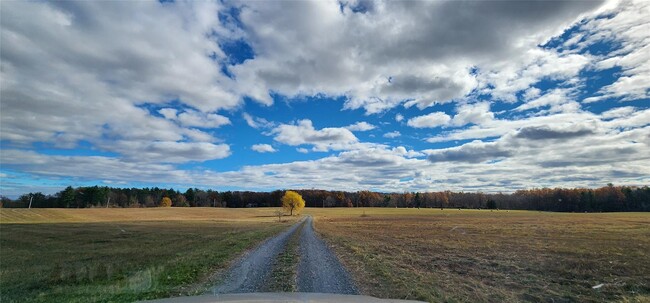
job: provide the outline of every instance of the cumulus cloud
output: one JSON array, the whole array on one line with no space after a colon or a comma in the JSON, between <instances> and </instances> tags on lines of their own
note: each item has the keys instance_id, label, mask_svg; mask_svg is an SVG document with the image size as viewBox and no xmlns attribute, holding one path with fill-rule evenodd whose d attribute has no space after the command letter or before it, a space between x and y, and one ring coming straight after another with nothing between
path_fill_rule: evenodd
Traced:
<instances>
[{"instance_id":1,"label":"cumulus cloud","mask_svg":"<svg viewBox=\"0 0 650 303\"><path fill-rule=\"evenodd\" d=\"M377 127L373 125L366 122L357 122L357 123L350 125L346 127L345 128L351 131L367 131L372 130L376 128Z\"/></svg>"},{"instance_id":2,"label":"cumulus cloud","mask_svg":"<svg viewBox=\"0 0 650 303\"><path fill-rule=\"evenodd\" d=\"M172 108L164 108L157 111L167 119L176 121L182 125L187 127L210 128L217 128L223 125L227 125L231 123L230 119L224 116L217 114L206 114L192 110L187 110L179 114L177 109Z\"/></svg>"},{"instance_id":3,"label":"cumulus cloud","mask_svg":"<svg viewBox=\"0 0 650 303\"><path fill-rule=\"evenodd\" d=\"M648 127L583 140L579 137L569 141L560 141L554 146L547 144L534 145L516 144L521 139L514 136L506 136L498 142L471 142L459 147L425 151L429 159L419 159L421 152L411 151L401 147L364 146L315 160L266 165L246 166L237 171L219 172L200 170L180 170L169 164L140 164L109 157L61 156L45 155L23 150L3 150L0 156L4 167L18 168L25 173L56 177L95 178L111 181L162 182L194 186L219 184L244 189L270 189L282 187L351 190L369 189L386 191L467 190L499 191L561 184L568 187L579 186L603 186L605 181L616 180L616 184L646 184L650 181L646 168L650 165ZM592 147L575 149L591 141ZM617 170L611 170L611 163L617 163Z\"/></svg>"},{"instance_id":4,"label":"cumulus cloud","mask_svg":"<svg viewBox=\"0 0 650 303\"><path fill-rule=\"evenodd\" d=\"M275 126L275 124L263 118L258 117L254 117L247 113L243 113L242 116L248 125L256 129L267 128L271 128Z\"/></svg>"},{"instance_id":5,"label":"cumulus cloud","mask_svg":"<svg viewBox=\"0 0 650 303\"><path fill-rule=\"evenodd\" d=\"M404 147L403 146L399 146L392 149L393 152L401 156L407 157L408 158L421 157L425 155L424 153L413 150L408 150Z\"/></svg>"},{"instance_id":6,"label":"cumulus cloud","mask_svg":"<svg viewBox=\"0 0 650 303\"><path fill-rule=\"evenodd\" d=\"M177 116L178 110L177 110L173 108L163 108L158 111L161 115L167 119L172 120L178 119L177 118Z\"/></svg>"},{"instance_id":7,"label":"cumulus cloud","mask_svg":"<svg viewBox=\"0 0 650 303\"><path fill-rule=\"evenodd\" d=\"M401 133L398 131L393 131L391 132L385 133L383 136L383 137L388 138L396 138L401 136Z\"/></svg>"},{"instance_id":8,"label":"cumulus cloud","mask_svg":"<svg viewBox=\"0 0 650 303\"><path fill-rule=\"evenodd\" d=\"M511 156L512 152L495 143L487 143L476 140L458 147L451 148L429 152L428 160L434 162L460 162L477 163L489 160L494 160Z\"/></svg>"},{"instance_id":9,"label":"cumulus cloud","mask_svg":"<svg viewBox=\"0 0 650 303\"><path fill-rule=\"evenodd\" d=\"M555 89L551 90L540 96L527 100L527 102L515 108L515 111L519 111L519 112L548 106L551 112L567 111L567 109L577 109L581 107L574 100L573 96L576 92L572 89L560 88ZM566 106L576 104L576 107Z\"/></svg>"},{"instance_id":10,"label":"cumulus cloud","mask_svg":"<svg viewBox=\"0 0 650 303\"><path fill-rule=\"evenodd\" d=\"M256 144L251 147L252 151L253 150L260 153L272 153L278 151L271 146L272 145L266 144Z\"/></svg>"},{"instance_id":11,"label":"cumulus cloud","mask_svg":"<svg viewBox=\"0 0 650 303\"><path fill-rule=\"evenodd\" d=\"M422 108L464 97L480 86L481 81L492 83L497 80L478 81L472 72L474 66L480 66L487 70L501 70L500 64L508 65L515 57L521 60L531 57L529 52L554 35L559 34L562 28L578 20L579 16L599 8L601 2L555 1L551 3L525 2L404 2L378 1L368 13L355 13L349 5L324 1L276 2L275 3L247 2L241 4L240 19L245 28L245 36L257 52L257 57L231 69L239 81L246 84L249 96L267 103L272 102L269 91L289 96L324 94L334 96L347 95L346 109L364 108L368 114L382 112L406 101L406 105ZM532 72L527 85L534 83L543 76L538 70ZM585 63L569 55L567 61L580 65ZM540 70L551 69L556 61L551 58L548 65ZM410 20L402 23L395 27L396 20ZM465 14L461 17L454 13L462 10ZM563 73L551 71L544 75Z\"/></svg>"},{"instance_id":12,"label":"cumulus cloud","mask_svg":"<svg viewBox=\"0 0 650 303\"><path fill-rule=\"evenodd\" d=\"M489 122L494 119L494 114L490 110L490 102L477 102L479 103L465 104L459 105L456 109L457 114L456 114L451 122L454 125L458 126L462 126L468 124L484 124Z\"/></svg>"},{"instance_id":13,"label":"cumulus cloud","mask_svg":"<svg viewBox=\"0 0 650 303\"><path fill-rule=\"evenodd\" d=\"M353 148L320 159L276 164L246 166L236 171L218 172L200 169L180 170L169 164L139 163L103 156L64 156L46 155L24 150L3 150L0 156L4 169L18 169L24 173L47 177L100 178L107 181L162 182L194 186L220 184L236 188L257 190L283 187L302 188L320 188L342 190L359 190L364 189L388 191L467 190L497 191L546 186L602 186L613 179L618 184L647 184L650 180L646 170L650 163L650 125L638 118L618 118L592 126L606 129L584 136L571 135L567 138L548 144L544 140L533 140L517 136L520 131L516 129L492 142L474 141L460 146L422 151L410 150L402 146L394 147L377 145L357 144ZM554 126L552 134L567 133L578 125ZM542 138L549 138L549 132L542 132ZM611 163L617 163L617 170L612 170ZM618 131L620 125L627 125L626 129ZM418 159L427 153L427 159Z\"/></svg>"},{"instance_id":14,"label":"cumulus cloud","mask_svg":"<svg viewBox=\"0 0 650 303\"><path fill-rule=\"evenodd\" d=\"M434 112L429 114L412 118L408 120L407 125L411 127L418 128L431 128L445 125L451 121L451 117L443 112Z\"/></svg>"},{"instance_id":15,"label":"cumulus cloud","mask_svg":"<svg viewBox=\"0 0 650 303\"><path fill-rule=\"evenodd\" d=\"M621 68L621 74L614 83L600 88L597 96L586 98L584 102L594 102L614 98L620 98L624 101L629 101L650 98L650 24L647 20L650 13L650 4L646 1L623 1L606 10L602 14L609 14L610 18L596 18L582 25L583 35L575 47L580 50L600 42L614 42L620 44L620 48L600 58L595 64L597 69L608 69L616 67Z\"/></svg>"},{"instance_id":16,"label":"cumulus cloud","mask_svg":"<svg viewBox=\"0 0 650 303\"><path fill-rule=\"evenodd\" d=\"M500 137L527 126L560 125L574 125L574 121L581 121L581 123L587 123L599 120L599 117L589 112L580 111L578 112L563 112L517 119L495 119L484 122L480 125L475 125L462 129L451 130L426 139L430 143L443 142L458 140L481 139L496 137Z\"/></svg>"},{"instance_id":17,"label":"cumulus cloud","mask_svg":"<svg viewBox=\"0 0 650 303\"><path fill-rule=\"evenodd\" d=\"M531 126L529 127L525 127L520 129L515 136L518 138L533 140L541 140L568 139L590 135L595 132L591 129L587 128L569 129L554 129L549 126Z\"/></svg>"},{"instance_id":18,"label":"cumulus cloud","mask_svg":"<svg viewBox=\"0 0 650 303\"><path fill-rule=\"evenodd\" d=\"M607 119L623 117L628 116L632 114L636 111L636 107L626 106L624 107L619 107L608 110L602 113L601 116L603 119Z\"/></svg>"},{"instance_id":19,"label":"cumulus cloud","mask_svg":"<svg viewBox=\"0 0 650 303\"><path fill-rule=\"evenodd\" d=\"M2 113L0 138L13 144L22 145L40 142L70 149L82 140L108 151L114 151L148 155L165 161L182 162L182 155L188 155L187 162L222 158L230 153L227 145L212 143L219 140L210 134L194 128L211 128L230 123L227 118L215 113L216 110L234 108L241 102L232 80L221 73L218 62L225 54L207 34L224 32L216 14L205 13L219 10L219 3L171 3L164 5L156 1L135 3L113 2L1 2L2 24L0 39L1 69ZM172 100L176 100L200 111L186 111L179 114L170 108L159 113L166 118L156 117L144 104L166 105ZM149 18L128 18L134 11Z\"/></svg>"},{"instance_id":20,"label":"cumulus cloud","mask_svg":"<svg viewBox=\"0 0 650 303\"><path fill-rule=\"evenodd\" d=\"M589 66L590 60L590 56L581 54L561 53L551 49L532 48L523 52L524 55L515 57L512 61L495 62L483 72L478 74L479 87L478 91L485 94L489 94L496 100L512 103L519 101L517 94L519 92L526 92L534 85L538 83L543 79L552 79L556 81L571 81L577 77L582 70ZM532 97L538 91L530 90L528 97Z\"/></svg>"},{"instance_id":21,"label":"cumulus cloud","mask_svg":"<svg viewBox=\"0 0 650 303\"><path fill-rule=\"evenodd\" d=\"M28 173L32 173L58 177L71 177L93 179L136 181L157 180L161 178L168 178L175 181L188 180L188 174L181 171L176 170L173 165L167 164L150 164L124 161L120 159L116 158L101 156L57 156L40 154L32 151L19 150L13 149L5 149L0 155L2 162L10 165L14 168L18 168Z\"/></svg>"},{"instance_id":22,"label":"cumulus cloud","mask_svg":"<svg viewBox=\"0 0 650 303\"><path fill-rule=\"evenodd\" d=\"M230 156L230 149L228 145L224 144L215 144L204 142L179 142L170 141L166 142L155 142L138 147L138 154L131 155L134 159L142 157L150 161L161 162L174 162L203 161L224 158Z\"/></svg>"},{"instance_id":23,"label":"cumulus cloud","mask_svg":"<svg viewBox=\"0 0 650 303\"><path fill-rule=\"evenodd\" d=\"M597 1L562 1L542 2L446 1L424 2L377 1L364 4L331 1L257 2L172 2L19 2L1 1L0 65L2 168L42 178L128 182L168 182L193 186L218 184L235 188L272 189L281 187L395 191L412 190L502 190L546 186L601 186L604 179L619 184L647 184L650 149L650 110L641 102L595 114L589 102L628 101L649 99L648 2L629 1L603 6ZM319 119L277 123L246 113L245 96L270 107L278 97L299 98L308 96L335 97L344 100L343 109L360 109L367 114L378 114L401 106L409 127L423 128L444 127L440 133L422 129L428 143L446 142L436 149L414 150L413 136L400 128L382 135L406 146L392 146L360 141L352 131L376 130L376 126L364 121L344 127L330 127ZM223 159L232 152L216 128L242 121L229 121L239 110L246 124L273 138L274 143L294 146L297 152L331 151L321 159L244 167L234 171L220 172L181 163ZM40 153L33 147L74 148L81 141L102 156L65 156ZM250 45L254 57L237 63L220 46L233 38ZM596 89L595 96L588 96L594 82L584 75L612 70L612 83ZM420 109L451 102L453 112L413 113ZM559 46L542 46L572 25L576 26ZM613 49L605 54L590 51L590 45L609 44ZM262 153L276 151L270 144L255 144L249 148ZM222 22L233 9L240 12L236 22ZM398 123L406 120L401 112L393 117Z\"/></svg>"},{"instance_id":24,"label":"cumulus cloud","mask_svg":"<svg viewBox=\"0 0 650 303\"><path fill-rule=\"evenodd\" d=\"M274 140L281 143L293 146L301 145L305 144L312 145L315 151L341 150L346 148L359 141L355 135L349 130L345 128L325 128L318 130L314 128L311 120L305 119L299 121L294 124L282 124L273 129L269 134L274 135Z\"/></svg>"},{"instance_id":25,"label":"cumulus cloud","mask_svg":"<svg viewBox=\"0 0 650 303\"><path fill-rule=\"evenodd\" d=\"M209 114L205 115L194 111L187 111L178 115L178 120L182 125L190 127L209 128L216 128L220 126L230 124L230 120L226 117L221 115L215 114Z\"/></svg>"},{"instance_id":26,"label":"cumulus cloud","mask_svg":"<svg viewBox=\"0 0 650 303\"><path fill-rule=\"evenodd\" d=\"M412 118L408 120L407 125L416 128L432 128L442 126L463 126L469 124L485 124L491 122L494 118L494 114L490 110L490 102L479 102L477 103L457 105L456 112L453 118L443 112L435 112L425 115Z\"/></svg>"}]
</instances>

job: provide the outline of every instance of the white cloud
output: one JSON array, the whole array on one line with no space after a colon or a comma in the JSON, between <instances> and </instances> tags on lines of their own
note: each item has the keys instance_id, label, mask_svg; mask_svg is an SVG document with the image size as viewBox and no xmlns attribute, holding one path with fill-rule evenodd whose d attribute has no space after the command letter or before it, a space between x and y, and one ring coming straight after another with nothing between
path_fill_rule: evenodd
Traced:
<instances>
[{"instance_id":1,"label":"white cloud","mask_svg":"<svg viewBox=\"0 0 650 303\"><path fill-rule=\"evenodd\" d=\"M490 102L477 102L479 103L467 104L459 105L456 109L457 114L453 117L452 124L458 126L462 126L468 124L477 124L479 125L491 122L494 118L494 114L490 110Z\"/></svg>"},{"instance_id":2,"label":"white cloud","mask_svg":"<svg viewBox=\"0 0 650 303\"><path fill-rule=\"evenodd\" d=\"M196 161L200 162L209 160L220 159L228 157L231 153L229 145L225 144L217 144L206 142L187 142L165 141L148 142L139 140L122 140L109 143L103 143L99 145L102 149L119 153L125 160L142 163L154 163L158 162L165 163L180 163L192 161Z\"/></svg>"},{"instance_id":3,"label":"white cloud","mask_svg":"<svg viewBox=\"0 0 650 303\"><path fill-rule=\"evenodd\" d=\"M243 113L242 116L245 120L248 125L256 129L267 128L271 128L275 126L275 124L263 118L258 117L254 117L247 113Z\"/></svg>"},{"instance_id":4,"label":"white cloud","mask_svg":"<svg viewBox=\"0 0 650 303\"><path fill-rule=\"evenodd\" d=\"M260 153L272 153L278 151L271 146L272 145L266 144L256 144L251 147L252 151L253 150Z\"/></svg>"},{"instance_id":5,"label":"white cloud","mask_svg":"<svg viewBox=\"0 0 650 303\"><path fill-rule=\"evenodd\" d=\"M624 106L626 107L619 107L611 109L606 111L601 114L601 117L605 119L616 118L624 117L629 116L635 112L637 108L629 106Z\"/></svg>"},{"instance_id":6,"label":"white cloud","mask_svg":"<svg viewBox=\"0 0 650 303\"><path fill-rule=\"evenodd\" d=\"M348 148L353 144L357 143L358 140L351 131L345 128L325 128L318 130L314 128L311 120L306 119L298 121L296 124L281 124L269 132L274 136L274 140L281 143L293 146L307 144L312 145L315 151L339 150Z\"/></svg>"},{"instance_id":7,"label":"white cloud","mask_svg":"<svg viewBox=\"0 0 650 303\"><path fill-rule=\"evenodd\" d=\"M558 81L573 81L584 68L588 67L590 60L590 56L581 54L561 53L551 49L532 48L524 51L521 55L514 57L510 60L501 62L496 62L484 67L485 71L479 73L477 77L479 82L479 92L491 95L493 99L501 101L513 103L518 101L517 93L523 91L528 93L528 97L532 97L535 93L540 93L536 90L528 91L531 87L543 79L550 79Z\"/></svg>"},{"instance_id":8,"label":"white cloud","mask_svg":"<svg viewBox=\"0 0 650 303\"><path fill-rule=\"evenodd\" d=\"M1 6L0 64L2 164L4 168L42 178L128 182L158 182L194 185L267 188L283 187L397 191L412 190L502 190L546 186L602 186L605 180L621 184L647 184L650 148L650 109L639 107L619 107L595 115L578 104L620 98L624 101L648 99L650 77L648 2L631 1L600 8L600 1L508 2L480 1L460 2L423 2L377 1L365 12L352 12L350 4L333 1L255 2L136 2L3 2ZM244 110L243 95L269 106L273 103L270 93L290 97L319 96L343 98L345 109L363 109L368 114L383 112L400 105L422 109L440 103L457 102L453 117L441 112L408 119L409 127L446 126L443 132L430 134L429 142L475 141L458 146L421 151L360 141L352 132L377 128L364 121L345 127L313 127L321 120L305 120L280 124L242 112L245 123L280 143L296 147L297 152L336 151L321 159L268 165L246 166L237 171L217 172L201 168L181 168L175 164L226 158L232 151L213 129L232 122L219 112ZM31 144L40 143L58 148L73 148L80 140L112 156L60 156L37 153ZM595 97L579 100L581 89L590 82L583 75L611 68L621 68L612 84L602 87ZM234 66L218 46L232 38L249 42L256 57ZM577 31L558 49L537 47L584 17ZM221 24L218 15L233 5L241 8L242 28ZM491 102L513 102L517 109L498 119L484 96L489 94ZM591 54L587 47L600 41L620 43L620 48L608 54ZM535 87L543 79L558 83L557 87L543 90ZM251 149L263 152L276 151L270 144L255 144ZM390 140L401 136L399 130L382 135ZM608 17L594 18L595 11L606 13ZM405 120L401 113L394 116L397 123ZM463 16L453 14L463 7ZM226 68L233 78L221 73ZM410 136L390 141L407 141Z\"/></svg>"},{"instance_id":9,"label":"white cloud","mask_svg":"<svg viewBox=\"0 0 650 303\"><path fill-rule=\"evenodd\" d=\"M389 132L384 134L383 137L388 138L396 138L402 135L401 134L399 131L392 131L394 132Z\"/></svg>"},{"instance_id":10,"label":"white cloud","mask_svg":"<svg viewBox=\"0 0 650 303\"><path fill-rule=\"evenodd\" d=\"M479 102L477 103L457 105L456 114L453 118L443 112L435 112L425 115L412 118L408 120L407 125L416 128L432 128L442 126L463 126L469 124L477 124L479 125L488 123L494 120L494 114L490 110L490 102Z\"/></svg>"},{"instance_id":11,"label":"white cloud","mask_svg":"<svg viewBox=\"0 0 650 303\"><path fill-rule=\"evenodd\" d=\"M221 115L215 114L202 114L198 112L192 111L187 111L178 115L178 120L183 126L205 128L216 128L225 125L231 124L230 120L226 117Z\"/></svg>"},{"instance_id":12,"label":"white cloud","mask_svg":"<svg viewBox=\"0 0 650 303\"><path fill-rule=\"evenodd\" d=\"M628 184L632 185L647 184L650 180L646 169L650 165L648 127L631 129L620 132L603 132L594 128L592 134L575 132L573 125L548 129L531 129L519 137L520 131L514 131L493 142L474 141L458 147L426 151L430 160L418 159L423 153L400 147L363 146L316 160L254 166L246 166L237 171L219 172L200 170L180 170L170 165L134 163L108 157L64 156L45 155L23 150L4 150L0 155L3 165L21 169L25 173L54 178L71 176L82 179L97 179L112 181L153 182L211 186L215 184L242 189L307 188L318 188L340 190L356 190L367 189L391 192L449 190L512 191L523 188L561 185L565 187L604 186L606 182L614 182L618 185ZM611 163L617 163L616 168L612 168Z\"/></svg>"},{"instance_id":13,"label":"white cloud","mask_svg":"<svg viewBox=\"0 0 650 303\"><path fill-rule=\"evenodd\" d=\"M172 108L162 108L164 109L160 109L158 112L167 119L169 120L173 120L177 119L177 115L178 111L176 109Z\"/></svg>"},{"instance_id":14,"label":"white cloud","mask_svg":"<svg viewBox=\"0 0 650 303\"><path fill-rule=\"evenodd\" d=\"M523 2L404 2L378 1L367 13L354 13L349 5L329 1L269 2L242 2L240 18L245 28L244 35L256 52L257 57L231 69L248 95L267 104L271 104L270 91L287 96L323 95L348 97L345 108L350 109L364 108L368 114L383 112L406 101L405 105L422 108L463 98L476 89L493 84L505 100L517 90L526 89L544 76L569 77L575 75L575 70L585 65L587 60L579 55L565 55L539 50L538 46L586 14L598 8L602 2L556 1L551 3ZM474 67L479 67L480 73L506 69L513 65L517 71L523 66L529 67L523 77L515 72L478 79L473 73ZM516 78L525 78L520 84L512 83ZM461 18L456 14L460 9L464 12ZM532 60L544 60L540 65Z\"/></svg>"},{"instance_id":15,"label":"white cloud","mask_svg":"<svg viewBox=\"0 0 650 303\"><path fill-rule=\"evenodd\" d=\"M510 120L506 119L496 119L463 129L459 129L442 133L438 135L428 138L427 141L432 143L437 142L443 142L459 140L480 139L494 137L500 137L518 129L528 126L551 125L556 125L560 124L573 125L576 121L580 121L586 123L597 120L599 118L592 113L580 111L581 112L564 112L547 115L535 116Z\"/></svg>"},{"instance_id":16,"label":"white cloud","mask_svg":"<svg viewBox=\"0 0 650 303\"><path fill-rule=\"evenodd\" d=\"M404 147L403 146L399 146L392 149L392 151L398 155L403 156L407 158L421 157L425 155L424 153L413 150L408 150Z\"/></svg>"},{"instance_id":17,"label":"white cloud","mask_svg":"<svg viewBox=\"0 0 650 303\"><path fill-rule=\"evenodd\" d=\"M529 99L527 102L515 108L515 111L523 111L531 109L534 109L546 106L550 106L552 108L557 108L562 105L571 102L573 102L573 98L570 97L571 91L567 89L560 88L556 88L538 97Z\"/></svg>"},{"instance_id":18,"label":"white cloud","mask_svg":"<svg viewBox=\"0 0 650 303\"><path fill-rule=\"evenodd\" d=\"M207 114L199 112L192 110L187 110L179 114L177 109L170 108L164 108L157 111L167 119L175 121L186 127L211 128L217 128L221 126L231 124L230 120L226 117L218 114Z\"/></svg>"},{"instance_id":19,"label":"white cloud","mask_svg":"<svg viewBox=\"0 0 650 303\"><path fill-rule=\"evenodd\" d=\"M443 112L434 112L429 114L412 118L408 120L407 125L411 127L418 128L431 128L446 125L451 121L451 117Z\"/></svg>"},{"instance_id":20,"label":"white cloud","mask_svg":"<svg viewBox=\"0 0 650 303\"><path fill-rule=\"evenodd\" d=\"M541 94L541 90L535 87L530 87L532 88L527 89L524 94L524 96L523 94L524 100L529 100L537 97Z\"/></svg>"},{"instance_id":21,"label":"white cloud","mask_svg":"<svg viewBox=\"0 0 650 303\"><path fill-rule=\"evenodd\" d=\"M437 150L429 153L428 159L432 162L459 162L478 163L491 160L506 158L512 155L512 152L503 148L497 143L487 143L476 140L458 147Z\"/></svg>"},{"instance_id":22,"label":"white cloud","mask_svg":"<svg viewBox=\"0 0 650 303\"><path fill-rule=\"evenodd\" d=\"M210 112L234 108L240 104L240 98L231 79L222 74L218 63L225 55L208 33L228 33L221 27L217 14L219 3L169 3L164 5L155 1L131 3L119 2L2 2L1 6L2 18L0 53L2 104L1 102L0 138L16 144L28 145L37 141L70 149L83 140L105 151L120 152L126 158L139 159L133 155L151 155L152 159L141 156L140 161L148 162L157 159L171 162L191 161L222 158L230 153L227 145L212 143L220 140L209 134L192 127L216 127L229 123L227 118ZM172 121L151 114L143 103L168 104L173 99L202 112L188 111L179 115L171 108L159 113L168 118L177 117L179 121ZM128 18L135 13L148 18Z\"/></svg>"},{"instance_id":23,"label":"white cloud","mask_svg":"<svg viewBox=\"0 0 650 303\"><path fill-rule=\"evenodd\" d=\"M617 67L622 69L621 76L613 83L599 89L599 96L587 98L584 102L594 102L610 98L621 98L625 101L644 99L650 98L650 23L648 19L650 12L650 3L646 1L620 1L617 6L611 7L602 13L612 15L608 18L593 19L581 26L585 32L583 40L580 44L580 50L602 41L620 43L620 49L602 57L595 63L596 69L606 69Z\"/></svg>"},{"instance_id":24,"label":"white cloud","mask_svg":"<svg viewBox=\"0 0 650 303\"><path fill-rule=\"evenodd\" d=\"M609 120L603 123L606 127L615 129L617 128L630 129L637 128L645 126L650 125L650 109L643 109L630 114L625 116L621 116L615 119ZM610 116L605 116L608 118Z\"/></svg>"},{"instance_id":25,"label":"white cloud","mask_svg":"<svg viewBox=\"0 0 650 303\"><path fill-rule=\"evenodd\" d=\"M376 128L377 127L373 125L366 122L357 122L357 123L350 125L346 127L345 128L351 131L367 131L372 130Z\"/></svg>"}]
</instances>

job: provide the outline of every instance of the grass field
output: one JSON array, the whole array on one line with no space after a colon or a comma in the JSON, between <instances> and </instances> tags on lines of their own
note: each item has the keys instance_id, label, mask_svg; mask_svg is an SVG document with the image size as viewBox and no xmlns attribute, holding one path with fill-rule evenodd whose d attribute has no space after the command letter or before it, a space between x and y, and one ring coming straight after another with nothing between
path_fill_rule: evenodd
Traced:
<instances>
[{"instance_id":1,"label":"grass field","mask_svg":"<svg viewBox=\"0 0 650 303\"><path fill-rule=\"evenodd\" d=\"M272 209L158 208L146 209L0 209L0 297L2 302L130 302L135 300L201 293L216 282L214 273L226 267L231 260L263 239L290 225L293 221L278 223Z\"/></svg>"},{"instance_id":2,"label":"grass field","mask_svg":"<svg viewBox=\"0 0 650 303\"><path fill-rule=\"evenodd\" d=\"M386 298L416 299L434 302L508 302L523 301L546 302L601 302L605 301L650 302L650 213L582 213L578 214L513 211L414 209L366 209L312 209L305 211L315 216L317 230L330 242L365 294ZM591 287L604 283L597 290Z\"/></svg>"},{"instance_id":3,"label":"grass field","mask_svg":"<svg viewBox=\"0 0 650 303\"><path fill-rule=\"evenodd\" d=\"M365 208L325 209L314 208L303 211L314 216L317 230L329 241L343 262L350 270L363 293L379 297L417 299L435 302L485 302L520 301L555 302L650 301L650 213L579 214L512 211ZM217 282L214 273L226 267L231 260L263 239L295 222L278 223L271 209L169 208L140 209L0 209L0 297L2 302L129 302L135 300L201 293ZM290 271L278 271L273 274L281 282L296 274ZM294 257L288 256L286 262L281 258L277 267L284 269ZM292 285L277 283L275 290L290 290ZM297 239L293 239L285 253L294 253Z\"/></svg>"},{"instance_id":4,"label":"grass field","mask_svg":"<svg viewBox=\"0 0 650 303\"><path fill-rule=\"evenodd\" d=\"M110 208L66 209L22 209L0 208L0 224L15 223L69 223L124 222L163 221L210 221L233 222L237 221L246 222L258 221L263 222L272 221L273 212L278 209L272 208L188 208Z\"/></svg>"}]
</instances>

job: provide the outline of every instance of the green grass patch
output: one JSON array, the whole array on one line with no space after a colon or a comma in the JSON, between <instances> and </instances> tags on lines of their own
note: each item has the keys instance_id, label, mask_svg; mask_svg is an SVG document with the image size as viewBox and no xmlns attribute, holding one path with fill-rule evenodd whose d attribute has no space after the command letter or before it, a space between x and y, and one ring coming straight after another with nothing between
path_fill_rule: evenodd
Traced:
<instances>
[{"instance_id":1,"label":"green grass patch","mask_svg":"<svg viewBox=\"0 0 650 303\"><path fill-rule=\"evenodd\" d=\"M287 227L292 223L255 222L175 221L145 222L4 224L0 224L0 296L3 302L130 302L136 300L160 298L201 293L216 282L214 273L226 267L232 259L264 239Z\"/></svg>"}]
</instances>

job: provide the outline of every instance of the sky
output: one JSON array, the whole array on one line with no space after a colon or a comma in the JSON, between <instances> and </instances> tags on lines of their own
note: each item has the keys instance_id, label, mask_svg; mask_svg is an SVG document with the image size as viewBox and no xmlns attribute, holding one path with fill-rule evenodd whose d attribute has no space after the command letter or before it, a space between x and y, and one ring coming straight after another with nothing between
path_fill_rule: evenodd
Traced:
<instances>
[{"instance_id":1,"label":"sky","mask_svg":"<svg viewBox=\"0 0 650 303\"><path fill-rule=\"evenodd\" d=\"M11 197L30 192L54 193L67 186L209 188L221 190L329 189L333 190L510 192L525 188L650 185L650 1L232 1L0 1L0 194Z\"/></svg>"}]
</instances>

